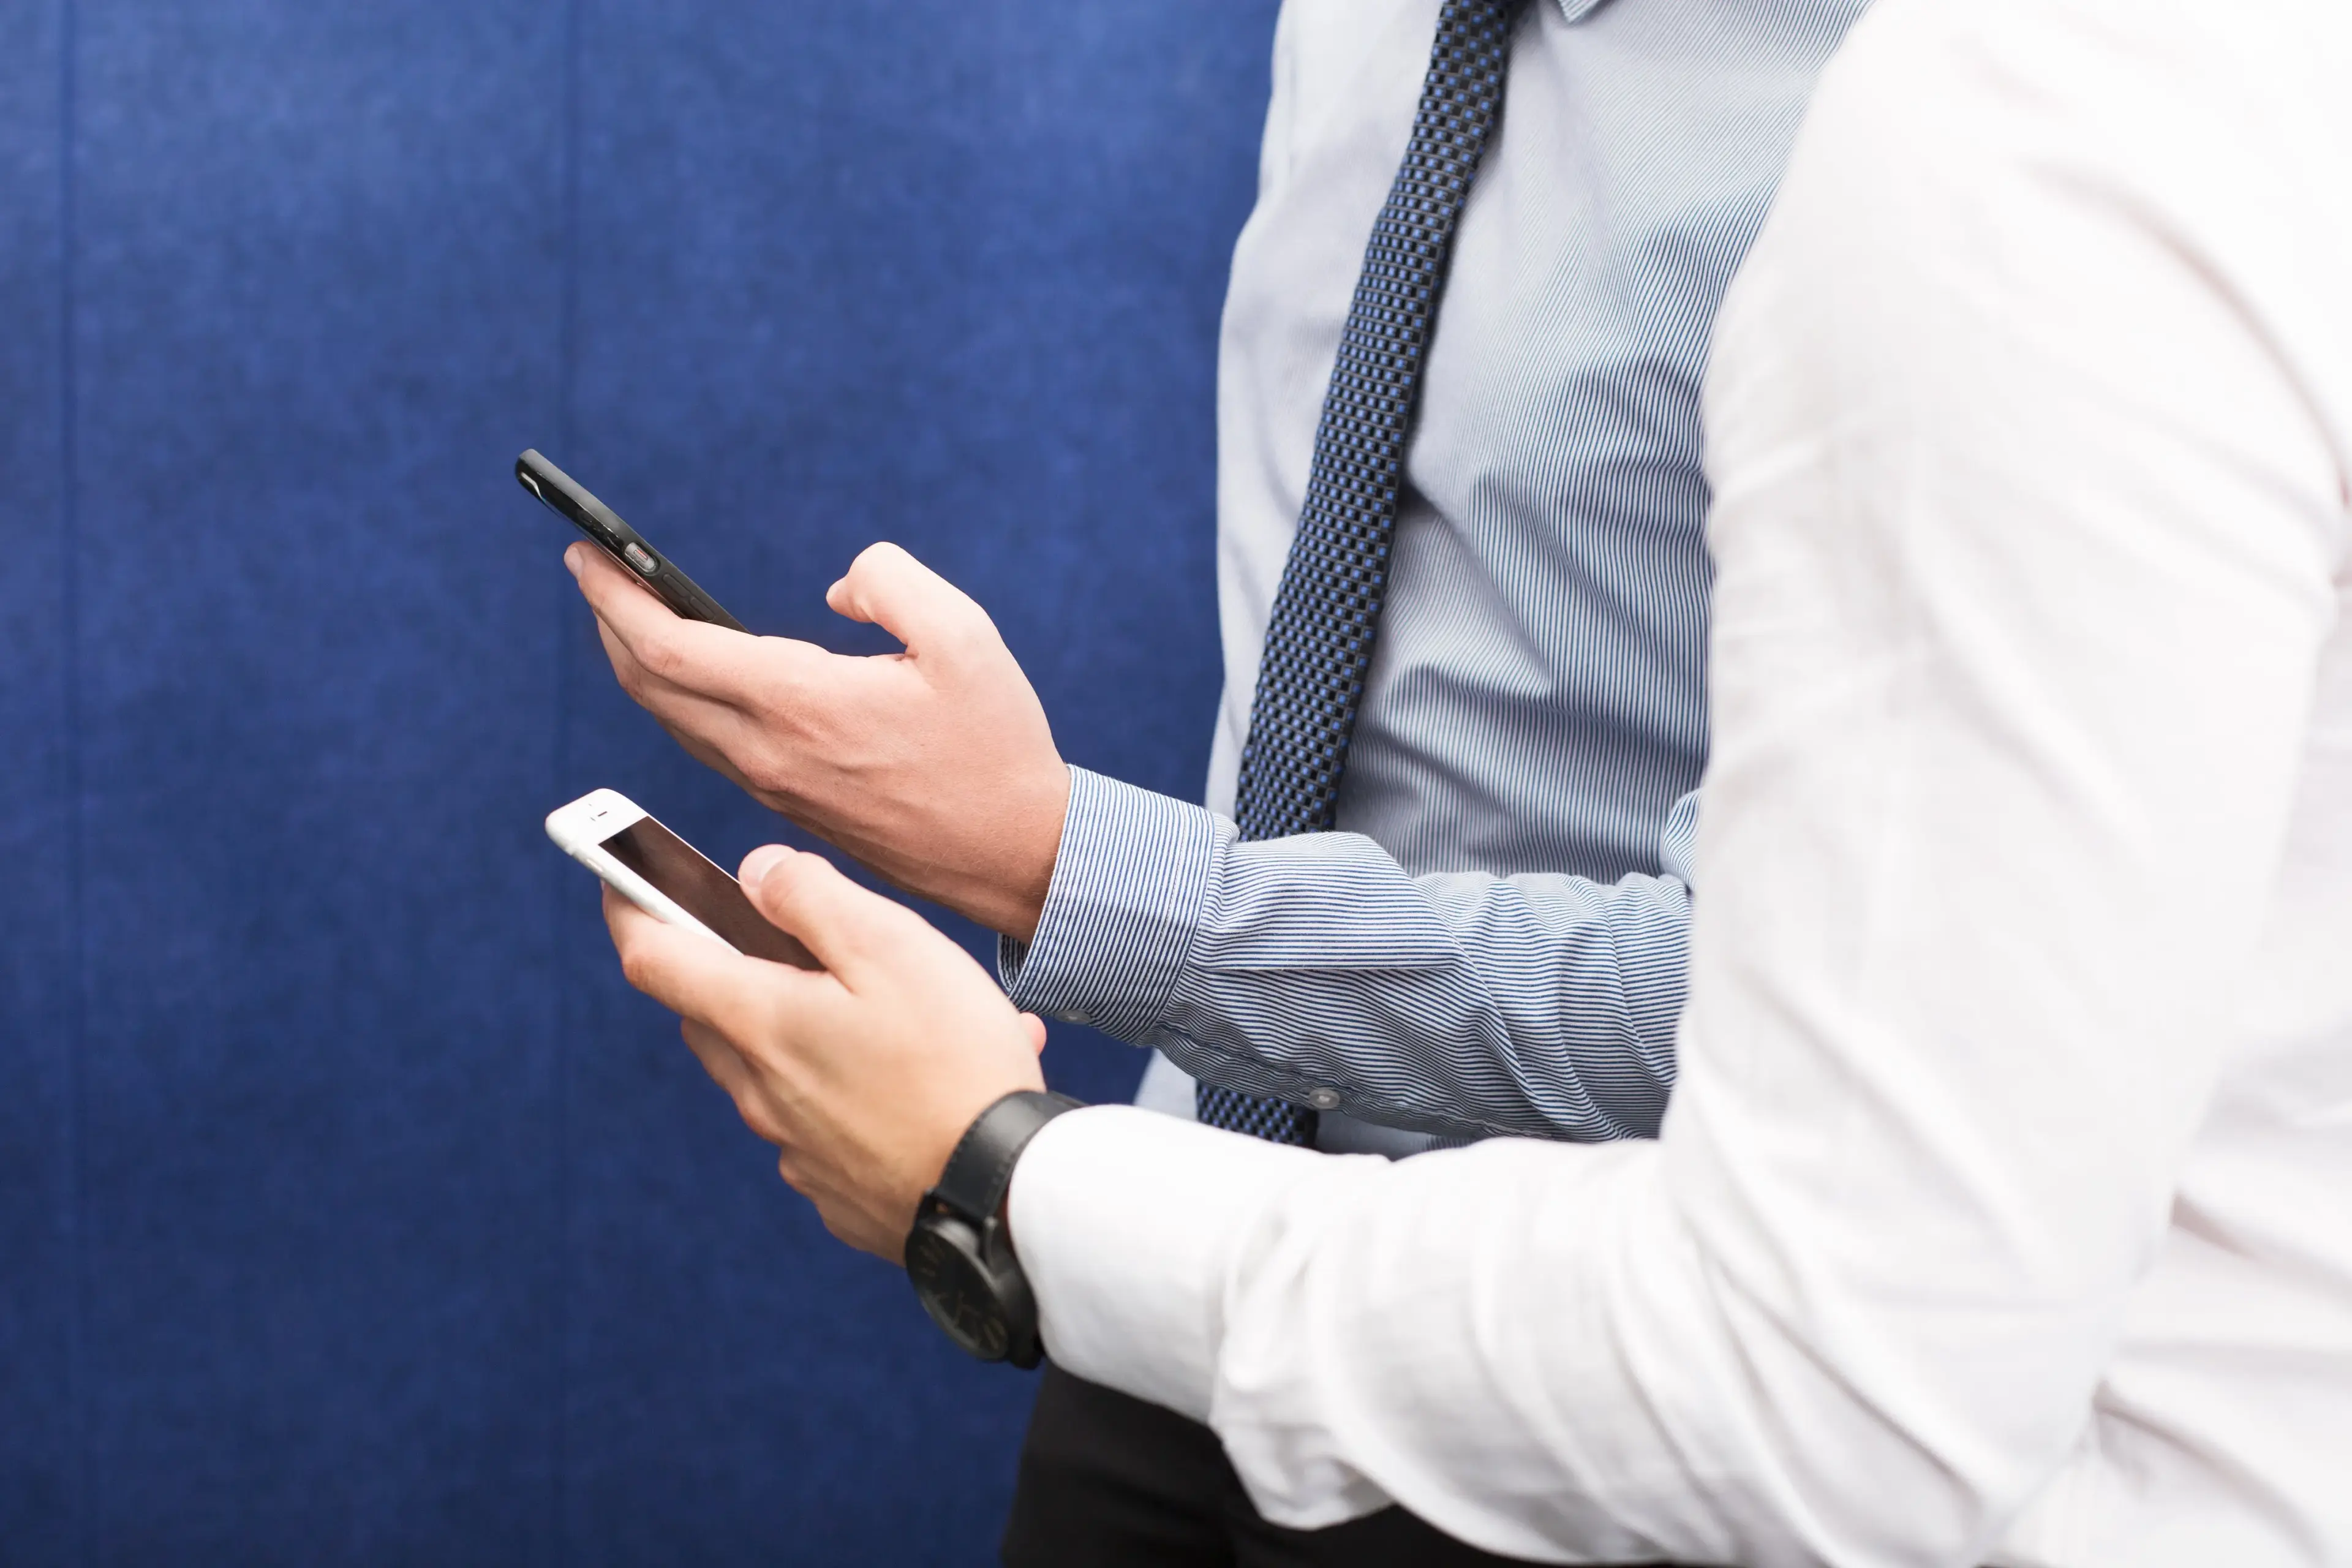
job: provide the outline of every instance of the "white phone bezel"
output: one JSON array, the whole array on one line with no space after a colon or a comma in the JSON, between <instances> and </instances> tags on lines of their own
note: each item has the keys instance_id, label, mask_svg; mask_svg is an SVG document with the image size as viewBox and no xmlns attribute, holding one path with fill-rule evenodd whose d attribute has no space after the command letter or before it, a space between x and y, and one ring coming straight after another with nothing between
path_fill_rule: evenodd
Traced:
<instances>
[{"instance_id":1,"label":"white phone bezel","mask_svg":"<svg viewBox=\"0 0 2352 1568\"><path fill-rule=\"evenodd\" d=\"M550 813L545 821L546 833L557 846L642 910L668 924L697 932L734 952L733 945L666 894L601 847L604 840L643 819L658 820L617 791L599 788Z\"/></svg>"}]
</instances>

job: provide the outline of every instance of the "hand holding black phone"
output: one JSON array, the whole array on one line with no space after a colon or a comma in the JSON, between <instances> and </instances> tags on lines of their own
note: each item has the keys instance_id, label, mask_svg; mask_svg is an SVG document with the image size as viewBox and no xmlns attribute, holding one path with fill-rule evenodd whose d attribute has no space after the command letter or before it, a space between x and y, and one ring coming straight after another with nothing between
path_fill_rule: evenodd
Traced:
<instances>
[{"instance_id":1,"label":"hand holding black phone","mask_svg":"<svg viewBox=\"0 0 2352 1568\"><path fill-rule=\"evenodd\" d=\"M517 459L514 471L520 486L570 522L682 618L701 621L741 633L748 629L605 505L535 449L526 449Z\"/></svg>"}]
</instances>

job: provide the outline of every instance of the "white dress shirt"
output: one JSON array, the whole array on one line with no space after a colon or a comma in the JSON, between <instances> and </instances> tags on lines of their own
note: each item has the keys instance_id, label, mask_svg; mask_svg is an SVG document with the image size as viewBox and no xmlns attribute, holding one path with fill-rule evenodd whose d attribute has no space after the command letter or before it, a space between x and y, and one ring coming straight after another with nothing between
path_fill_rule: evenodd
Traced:
<instances>
[{"instance_id":1,"label":"white dress shirt","mask_svg":"<svg viewBox=\"0 0 2352 1568\"><path fill-rule=\"evenodd\" d=\"M1478 1546L1545 1561L2216 1565L2352 1563L2352 9L2334 0L1881 0L1825 75L1772 214L1719 318L1706 409L1717 577L1685 1065L1659 1140L1588 1147L1510 1139L1395 1163L1289 1151L1124 1107L1083 1110L1050 1124L1018 1167L1011 1215L1055 1360L1071 1371L1210 1421L1270 1519L1318 1526L1396 1500Z\"/></svg>"}]
</instances>

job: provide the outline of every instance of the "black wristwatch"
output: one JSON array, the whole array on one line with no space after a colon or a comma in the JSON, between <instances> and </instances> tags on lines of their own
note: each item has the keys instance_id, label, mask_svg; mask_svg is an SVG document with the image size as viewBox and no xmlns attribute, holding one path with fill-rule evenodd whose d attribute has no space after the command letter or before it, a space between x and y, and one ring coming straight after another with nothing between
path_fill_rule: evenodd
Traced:
<instances>
[{"instance_id":1,"label":"black wristwatch","mask_svg":"<svg viewBox=\"0 0 2352 1568\"><path fill-rule=\"evenodd\" d=\"M1047 1121L1081 1103L1060 1094L1020 1090L993 1102L968 1129L947 1162L938 1184L925 1194L903 1256L908 1276L929 1314L961 1348L983 1361L1008 1361L1024 1369L1036 1366L1042 1353L1034 1298L1010 1247L1000 1212L1019 1152Z\"/></svg>"}]
</instances>

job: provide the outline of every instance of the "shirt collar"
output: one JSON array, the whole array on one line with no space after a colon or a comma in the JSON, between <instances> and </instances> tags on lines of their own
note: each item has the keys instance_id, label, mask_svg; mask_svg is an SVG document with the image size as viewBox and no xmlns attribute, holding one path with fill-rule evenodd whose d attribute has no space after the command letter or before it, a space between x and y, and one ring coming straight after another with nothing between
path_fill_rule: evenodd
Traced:
<instances>
[{"instance_id":1,"label":"shirt collar","mask_svg":"<svg viewBox=\"0 0 2352 1568\"><path fill-rule=\"evenodd\" d=\"M1606 2L1606 0L1555 0L1566 21L1571 24L1580 21L1591 12Z\"/></svg>"}]
</instances>

